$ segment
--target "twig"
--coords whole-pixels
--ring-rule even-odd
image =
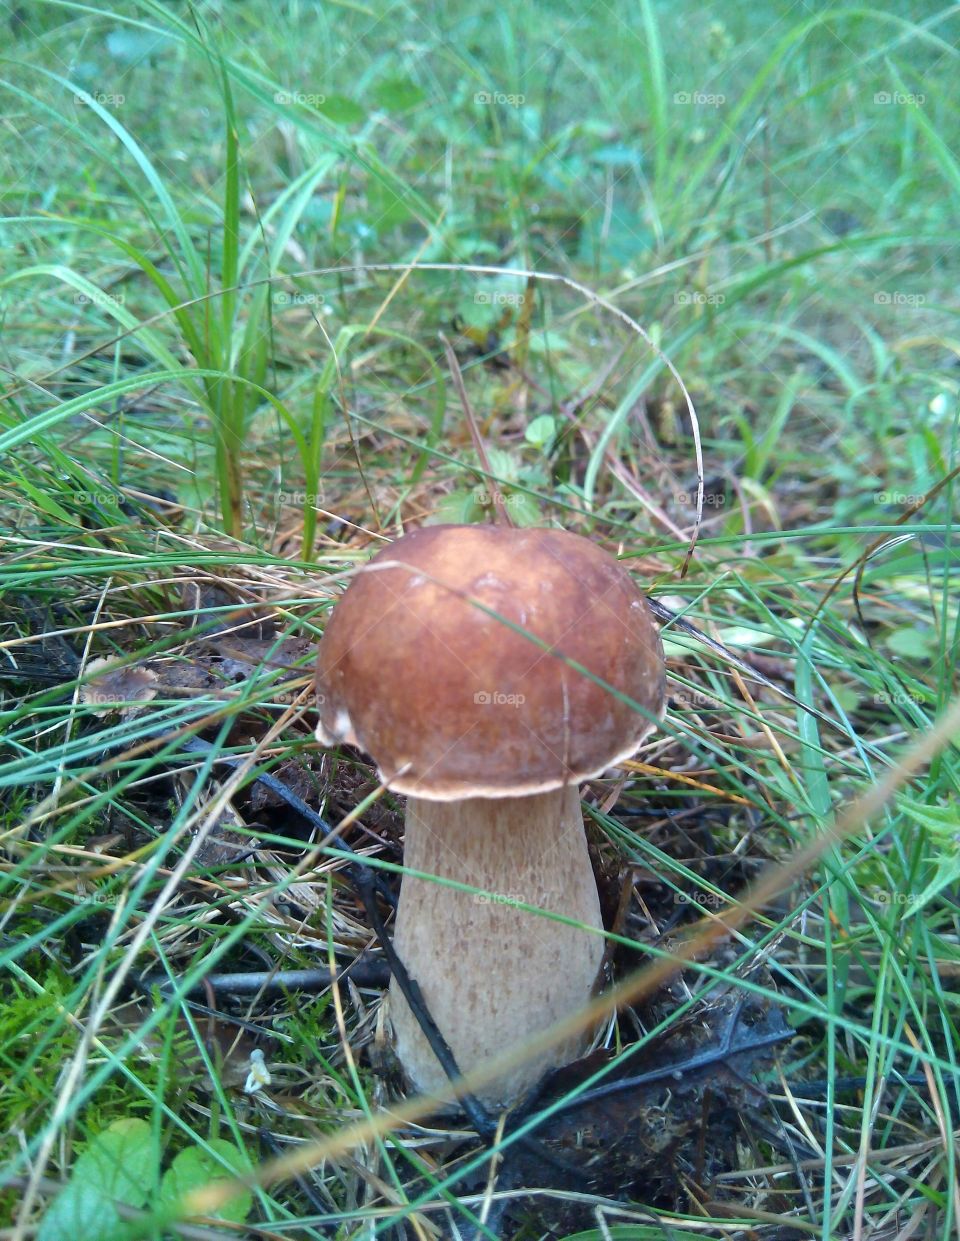
[[[362,955],[335,972],[325,968],[216,973],[208,975],[181,994],[191,995],[208,986],[215,992],[225,992],[241,995],[266,993],[290,990],[318,991],[330,986],[334,980],[343,981],[349,978],[361,987],[385,987],[389,981],[390,973],[385,961]],[[178,989],[180,985],[177,979],[164,975],[146,975],[139,980],[139,986],[148,991],[155,986],[163,993]]]
[[[786,1027],[753,1035],[748,1033],[748,1041],[735,1041],[734,1036],[738,1028],[743,1002],[741,997],[730,1016],[719,1044],[693,1054],[680,1061],[666,1064],[644,1073],[602,1084],[561,1104],[554,1111],[572,1110],[602,1098],[667,1079],[680,1079],[685,1075],[703,1071],[736,1055],[756,1052],[763,1048],[792,1040],[795,1036],[794,1031]]]
[[[353,860],[346,869],[359,865],[368,870],[372,870],[353,847],[342,840],[333,827],[280,780],[268,773],[259,773],[253,777],[251,783],[261,783],[282,798],[286,804],[307,820],[314,828],[323,833],[325,839],[335,848],[350,856]],[[391,907],[395,907],[397,899],[381,874],[374,874],[372,881],[380,894]],[[197,738],[191,738],[184,742],[183,748],[189,752],[208,753],[213,748],[212,744]],[[243,760],[225,755],[217,755],[213,761],[238,767]]]

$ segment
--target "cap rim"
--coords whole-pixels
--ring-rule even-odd
[[[543,780],[532,780],[511,785],[477,785],[461,781],[447,782],[443,785],[425,783],[422,778],[411,778],[402,774],[390,776],[377,764],[377,772],[381,783],[392,792],[426,801],[451,802],[472,798],[491,800],[504,800],[516,797],[532,796],[595,779],[634,755],[643,743],[655,730],[658,722],[664,718],[666,704],[664,700],[655,720],[647,721],[646,726],[625,748],[616,752],[601,765],[578,771],[572,771],[564,778],[554,777]]]

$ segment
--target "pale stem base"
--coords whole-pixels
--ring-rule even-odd
[[[570,786],[546,793],[511,799],[471,799],[447,803],[408,798],[404,866],[485,890],[491,897],[462,892],[433,881],[403,877],[393,941],[411,977],[418,981],[429,1010],[447,1040],[462,1072],[467,1072],[582,1008],[594,993],[604,949],[604,937],[517,908],[518,902],[566,916],[592,928],[602,928],[597,888],[589,859],[577,787]],[[448,1081],[394,981],[390,989],[390,1008],[399,1059],[413,1090],[431,1093],[444,1089]],[[488,1106],[499,1107],[518,1101],[549,1070],[578,1057],[592,1033],[588,1032],[504,1073],[477,1093]]]

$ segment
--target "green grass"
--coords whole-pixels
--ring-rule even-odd
[[[948,6],[670,5],[654,3],[412,6],[396,4],[89,5],[41,0],[7,8],[0,143],[0,506],[2,801],[0,1079],[4,1225],[32,1229],[82,1152],[115,1121],[136,1116],[152,1125],[156,1181],[179,1153],[226,1137],[259,1162],[383,1111],[376,991],[341,989],[342,1026],[331,997],[263,997],[241,1014],[254,1030],[212,1019],[186,1005],[184,988],[138,1000],[130,984],[146,972],[192,981],[226,965],[308,967],[367,946],[370,935],[335,851],[302,882],[303,840],[278,807],[251,802],[250,773],[275,770],[335,823],[362,803],[355,844],[395,874],[398,809],[361,763],[317,750],[309,711],[289,710],[309,677],[309,652],[345,573],[403,526],[427,519],[490,520],[490,474],[519,522],[564,524],[621,551],[651,594],[767,677],[752,681],[676,625],[665,627],[672,706],[611,811],[600,781],[585,797],[592,844],[617,895],[627,867],[642,876],[618,944],[618,977],[662,952],[678,907],[731,908],[760,869],[815,839],[946,711],[957,692],[958,611],[952,479],[912,512],[958,465],[960,144],[956,82],[960,17]],[[782,1006],[797,1033],[715,1174],[698,1184],[694,1141],[680,1142],[676,1181],[639,1176],[622,1192],[533,1194],[487,1237],[780,1234],[958,1236],[957,978],[960,973],[958,754],[954,743],[921,768],[861,831],[829,847],[780,903],[761,909],[729,942],[637,1006],[644,1028],[680,1032],[685,1009],[730,988]],[[471,1235],[490,1165],[476,1144],[452,1148],[407,1126],[256,1190],[249,1226],[298,1237]],[[277,639],[303,640],[293,672],[269,668],[269,637],[250,675],[186,683],[213,628],[253,601],[273,612]],[[125,716],[96,710],[82,695],[87,664],[104,655],[153,664],[167,677],[146,708]],[[439,334],[453,341],[489,455],[489,474],[475,455]],[[703,527],[685,575],[697,494],[695,429],[669,359],[695,405],[706,479]],[[260,1098],[241,1091],[251,1045],[266,1037],[274,1080]],[[204,843],[211,831],[259,841],[258,864],[226,862]],[[617,1067],[637,1062],[638,1022],[625,1014],[610,1028]],[[245,764],[235,771],[185,748],[198,733]],[[165,1236],[157,1201],[127,1235]]]

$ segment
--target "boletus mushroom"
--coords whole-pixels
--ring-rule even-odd
[[[585,1006],[597,983],[604,945],[598,894],[585,836],[577,786],[633,754],[664,708],[664,663],[661,643],[645,599],[618,560],[585,538],[559,529],[437,525],[417,529],[381,550],[353,580],[332,613],[319,647],[317,681],[322,744],[349,743],[373,757],[384,785],[406,797],[404,868],[481,890],[477,894],[408,873],[400,886],[394,945],[464,1073]],[[397,1055],[412,1088],[440,1092],[447,1080],[395,982],[389,1001]],[[477,1093],[488,1106],[508,1106],[526,1095],[547,1070],[577,1058],[585,1043],[579,1038],[504,1073]],[[521,904],[561,915],[577,926],[536,915]]]

